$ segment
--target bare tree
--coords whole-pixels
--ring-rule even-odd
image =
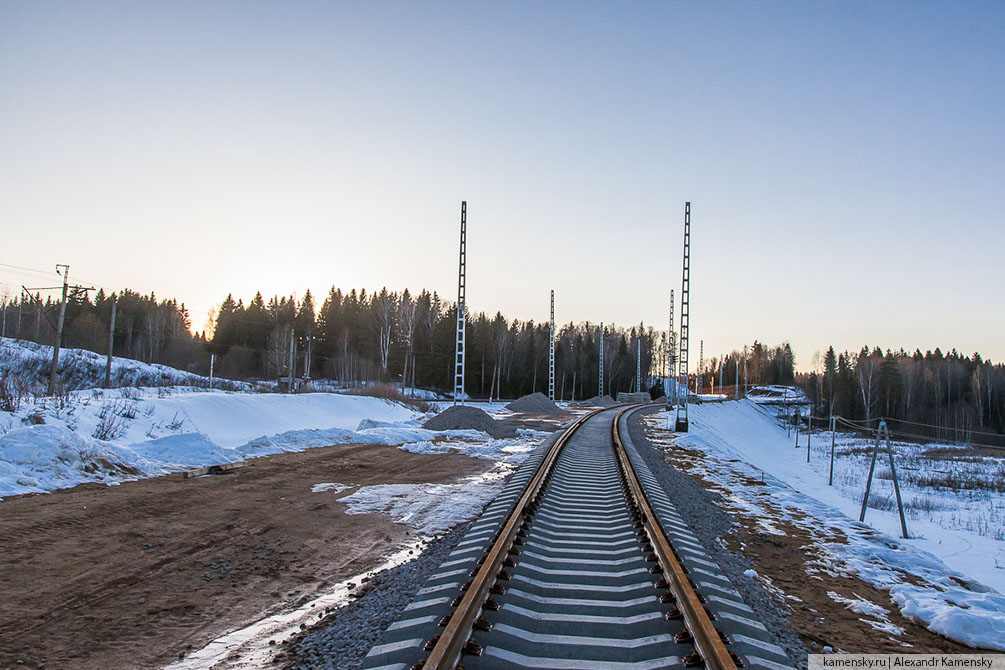
[[[372,298],[371,307],[373,328],[378,336],[378,346],[381,370],[385,375],[387,371],[396,304],[396,295],[388,292],[385,286],[380,293]]]
[[[856,368],[856,374],[859,382],[859,386],[867,423],[871,420],[874,407],[877,401],[878,377],[877,373],[879,366],[875,358],[863,350],[857,359]]]
[[[398,322],[402,338],[405,344],[406,352],[403,366],[402,381],[403,388],[408,385],[410,366],[414,371],[414,364],[412,360],[414,353],[414,337],[417,324],[417,304],[407,289],[405,289],[398,304]]]

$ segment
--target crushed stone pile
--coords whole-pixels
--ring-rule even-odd
[[[619,404],[609,395],[601,396],[595,396],[583,402],[583,404],[598,407],[610,407]]]
[[[634,392],[630,393],[622,392],[617,393],[617,403],[627,403],[631,404],[651,402],[652,398],[649,392]]]
[[[538,392],[524,396],[506,405],[506,409],[516,412],[534,414],[560,414],[564,411],[543,394]]]
[[[464,405],[454,405],[423,423],[423,428],[436,431],[463,429],[472,429],[482,431],[495,438],[512,437],[515,433],[514,429],[495,420],[484,411],[475,407]]]

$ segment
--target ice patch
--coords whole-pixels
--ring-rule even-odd
[[[503,488],[505,475],[512,471],[512,466],[500,463],[487,473],[466,479],[456,484],[394,484],[363,487],[338,501],[348,505],[347,514],[382,513],[389,515],[397,522],[406,524],[424,535],[430,536],[442,534],[457,525],[477,517],[485,506],[495,498]]]
[[[329,491],[333,491],[337,493],[350,488],[352,486],[338,483],[319,483],[312,486],[311,491],[312,493],[316,493]]]

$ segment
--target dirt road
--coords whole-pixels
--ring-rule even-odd
[[[311,485],[328,481],[352,484],[447,482],[487,470],[493,463],[456,455],[417,455],[382,445],[343,445],[257,459],[233,474],[186,479],[177,474],[115,486],[85,485],[49,494],[23,496],[0,501],[0,668],[158,668],[188,649],[198,648],[223,633],[262,617],[280,604],[301,602],[327,585],[366,570],[406,538],[407,529],[383,515],[347,515],[334,498],[350,493],[311,492]]]

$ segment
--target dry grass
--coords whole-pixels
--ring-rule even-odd
[[[350,391],[349,394],[363,396],[375,397],[398,402],[423,413],[430,411],[432,407],[429,403],[421,399],[409,397],[402,393],[400,389],[394,386],[387,384],[371,384]]]

